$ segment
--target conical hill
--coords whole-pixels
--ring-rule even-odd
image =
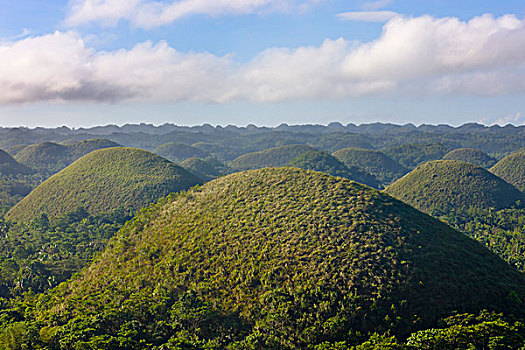
[[[449,160],[455,160],[467,162],[479,166],[486,168],[492,167],[498,161],[480,150],[471,148],[460,148],[452,151],[446,154],[442,159]]]
[[[525,300],[524,277],[482,246],[446,225],[385,194],[354,182],[322,173],[292,168],[269,168],[228,175],[167,199],[142,212],[125,226],[109,243],[104,253],[74,279],[41,300],[38,312],[41,326],[52,327],[61,344],[67,348],[69,341],[118,340],[119,335],[136,329],[130,348],[142,348],[199,341],[222,348],[270,349],[302,349],[326,341],[349,341],[359,332],[383,332],[388,329],[401,336],[421,327],[436,326],[436,319],[454,312],[473,312],[484,309],[523,314],[524,310],[520,300]],[[70,334],[76,328],[80,337],[72,340]]]
[[[503,179],[509,183],[513,185],[521,191],[525,192],[525,151],[521,151],[510,155],[504,158],[491,168],[490,171]]]
[[[487,209],[491,208],[500,209],[512,207],[525,197],[511,185],[483,168],[474,165],[469,163],[452,160],[438,160],[421,165],[388,187],[386,192],[418,209],[437,216],[446,215],[453,211],[459,212],[471,208]]]
[[[310,151],[315,150],[314,148],[306,145],[302,145],[289,145],[271,148],[266,150],[255,152],[245,154],[233,160],[228,164],[231,169],[235,171],[258,169],[266,167],[281,167],[286,165],[290,161],[301,154]]]
[[[408,170],[385,154],[379,151],[352,147],[339,150],[333,153],[332,155],[348,166],[356,166],[365,170],[369,173],[375,176],[378,180],[384,184],[388,184],[406,174]]]
[[[26,221],[39,216],[44,213],[53,218],[70,212],[81,206],[92,214],[107,212],[120,207],[136,210],[153,202],[169,193],[187,189],[202,181],[194,175],[165,159],[146,151],[130,148],[116,147],[94,151],[83,157],[42,183],[7,213],[6,219],[14,221]]]

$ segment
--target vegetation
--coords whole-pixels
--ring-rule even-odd
[[[333,153],[334,156],[348,166],[356,166],[362,168],[374,176],[383,184],[388,184],[406,174],[408,170],[398,163],[386,155],[378,151],[359,148],[344,148]]]
[[[328,153],[323,151],[307,151],[290,161],[286,166],[301,168],[302,169],[320,171],[330,175],[343,177],[369,186],[375,188],[380,188],[380,183],[374,176],[359,168],[354,166],[349,168],[337,159]]]
[[[120,146],[117,143],[103,139],[93,139],[66,145],[59,144],[52,142],[46,142],[39,144],[30,145],[20,150],[16,153],[15,158],[18,162],[46,174],[52,174],[64,168],[80,157],[95,150],[100,149]]]
[[[313,148],[305,145],[288,145],[279,147],[272,148],[262,151],[245,154],[232,161],[228,164],[231,169],[237,171],[256,169],[267,167],[281,167],[285,165],[293,159],[303,153],[314,150]]]
[[[45,213],[51,221],[80,206],[84,207],[89,214],[97,214],[111,211],[119,207],[136,210],[170,193],[190,188],[201,181],[194,175],[165,159],[146,151],[129,148],[117,147],[94,151],[83,157],[42,183],[26,197],[10,210],[6,215],[6,220],[21,222],[32,220]]]
[[[460,148],[452,151],[446,154],[442,159],[450,160],[454,160],[468,162],[481,167],[485,168],[489,168],[493,166],[497,161],[497,160],[491,157],[485,153],[479,150],[470,148]]]
[[[432,143],[428,144],[422,143],[416,143],[412,144],[409,143],[400,145],[388,147],[381,151],[407,168],[412,169],[418,165],[425,162],[441,159],[451,150],[447,147],[438,143]]]
[[[226,176],[184,193],[172,196],[145,210],[122,228],[92,265],[50,293],[17,306],[5,305],[0,340],[13,346],[45,347],[51,349],[179,349],[202,348],[255,349],[342,349],[354,346],[367,350],[379,344],[384,349],[393,349],[397,339],[407,339],[407,346],[429,339],[432,349],[444,343],[478,345],[488,339],[494,344],[521,344],[523,325],[495,317],[472,320],[471,316],[456,316],[458,321],[439,328],[439,319],[453,315],[454,311],[479,313],[485,308],[520,316],[524,314],[525,281],[523,276],[480,245],[442,223],[380,192],[347,180],[315,172],[286,168],[249,171]],[[427,333],[412,333],[429,327],[438,329]],[[457,343],[448,334],[457,335]]]
[[[490,171],[503,179],[513,185],[521,191],[525,192],[525,152],[518,152],[508,156],[504,158],[491,168]]]
[[[184,144],[172,142],[168,142],[154,149],[153,153],[157,154],[173,162],[181,162],[189,158],[195,157],[198,158],[206,158],[208,155],[208,153],[196,147]]]
[[[434,216],[440,216],[467,211],[471,208],[486,209],[492,208],[497,209],[509,208],[513,206],[521,205],[524,198],[523,194],[509,184],[493,174],[482,168],[469,163],[451,160],[441,160],[426,163],[418,167],[408,174],[391,185],[386,189],[387,193],[417,208]]]
[[[29,222],[15,224],[1,223],[1,233],[3,238],[0,242],[0,297],[9,298],[19,296],[27,292],[42,292],[55,286],[69,278],[83,267],[89,264],[95,253],[102,251],[107,240],[113,236],[131,216],[131,213],[121,208],[116,209],[109,213],[91,216],[84,208],[80,207],[75,210],[57,219],[51,224],[45,214]]]
[[[0,149],[0,177],[8,177],[18,175],[20,174],[23,175],[31,174],[33,171],[25,166],[19,163],[6,152]]]
[[[207,159],[205,160],[197,158],[189,158],[182,162],[181,165],[183,167],[194,174],[198,177],[206,181],[210,181],[220,176],[230,173],[231,171],[228,167],[219,161],[215,159]]]

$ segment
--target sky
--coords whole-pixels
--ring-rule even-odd
[[[88,0],[0,0],[0,126],[90,127],[95,125],[137,123],[192,125],[200,124],[229,125],[327,124],[334,121],[357,124],[375,122],[459,125],[469,123],[525,125],[525,1],[507,0],[450,1],[446,0]]]

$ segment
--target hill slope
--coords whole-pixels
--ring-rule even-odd
[[[523,195],[511,185],[484,169],[469,163],[451,160],[441,160],[426,163],[418,167],[388,187],[386,192],[418,209],[436,216],[441,216],[453,211],[460,211],[472,208],[486,209],[491,208],[500,209],[513,206],[517,201],[523,199]]]
[[[46,180],[7,213],[6,219],[14,221],[24,221],[32,219],[45,213],[51,218],[66,214],[80,206],[84,207],[90,214],[102,213],[121,207],[128,209],[138,209],[169,193],[187,189],[201,181],[197,177],[180,167],[158,156],[146,151],[129,148],[117,147],[94,151],[81,158],[63,170]]]
[[[285,146],[275,147],[263,151],[248,153],[241,156],[228,163],[230,168],[236,171],[258,169],[266,167],[281,167],[285,165],[290,161],[299,155],[305,152],[315,150],[314,148],[306,145],[289,145]]]
[[[449,160],[454,160],[466,162],[479,166],[486,168],[492,167],[498,161],[480,150],[471,148],[460,148],[452,151],[446,154],[442,159]]]
[[[95,150],[100,149],[120,146],[117,143],[103,139],[92,139],[65,145],[58,144],[53,142],[45,142],[28,146],[20,150],[14,157],[18,162],[36,170],[47,173],[54,173],[64,168],[80,157]]]
[[[295,167],[307,170],[321,171],[330,175],[343,177],[369,186],[375,188],[380,188],[380,182],[372,175],[355,166],[350,168],[328,153],[323,151],[307,151],[288,162],[286,166]]]
[[[111,240],[103,254],[77,277],[42,299],[35,313],[40,321],[40,335],[53,329],[53,339],[65,349],[81,342],[90,342],[91,346],[128,341],[127,348],[145,349],[169,343],[175,348],[187,346],[224,348],[237,341],[232,348],[263,349],[296,349],[326,341],[352,340],[357,332],[392,330],[393,334],[404,335],[417,328],[435,325],[437,319],[454,311],[462,312],[491,309],[524,314],[520,301],[525,299],[525,278],[479,244],[438,221],[380,192],[354,182],[320,173],[291,168],[255,170],[228,175],[182,194],[173,196],[143,212],[130,222]]]
[[[520,190],[520,191],[525,192],[525,152],[521,151],[510,155],[504,158],[491,168],[490,171],[500,177]]]
[[[0,149],[0,175],[3,176],[17,175],[20,174],[24,175],[32,173],[33,171],[24,165],[19,163],[10,155],[6,152]]]
[[[402,165],[409,169],[413,169],[418,165],[425,162],[440,159],[451,150],[444,145],[437,143],[414,143],[412,144],[403,144],[401,145],[388,147],[381,150],[384,153]]]
[[[199,148],[184,144],[172,142],[170,142],[157,147],[152,152],[161,156],[173,162],[181,162],[185,160],[193,157],[200,158],[206,158],[209,154],[200,149]]]
[[[200,178],[206,181],[210,181],[228,173],[232,171],[225,165],[219,161],[215,159],[209,159],[205,160],[193,157],[188,159],[184,160],[180,165],[191,172],[196,175]]]
[[[408,172],[404,167],[386,155],[379,151],[352,147],[339,150],[333,153],[334,156],[348,166],[356,166],[362,168],[371,174],[377,177],[380,182],[384,184],[388,184],[394,180],[399,178]]]

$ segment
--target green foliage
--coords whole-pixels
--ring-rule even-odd
[[[137,349],[217,348],[240,349],[301,349],[324,344],[334,349],[364,344],[362,350],[379,344],[386,349],[396,349],[394,339],[375,335],[367,341],[367,334],[389,332],[401,339],[420,329],[437,326],[437,320],[454,312],[475,312],[486,308],[524,316],[525,278],[479,244],[436,220],[380,192],[347,180],[320,173],[289,168],[273,168],[228,175],[178,195],[173,195],[143,211],[120,230],[90,267],[38,300],[22,320],[53,340],[49,348],[59,349],[84,348]]]
[[[280,167],[284,166],[293,159],[303,153],[314,150],[312,147],[304,145],[286,145],[288,146],[275,147],[262,151],[245,154],[228,163],[230,169],[237,171],[256,169],[267,167]]]
[[[375,188],[380,188],[380,184],[374,176],[369,174],[365,171],[355,166],[348,167],[336,158],[324,151],[308,151],[291,160],[286,166],[295,167],[307,170],[321,171],[333,176],[340,176],[369,186]]]
[[[518,152],[508,156],[504,158],[491,168],[490,171],[500,177],[520,190],[520,191],[525,192],[525,152]]]
[[[33,171],[24,165],[19,163],[12,157],[6,152],[0,149],[0,176],[4,177],[16,175],[20,174],[25,175],[33,173]]]
[[[460,148],[452,151],[446,154],[442,159],[449,160],[454,160],[466,162],[485,168],[489,168],[493,166],[497,161],[497,160],[493,158],[481,151],[476,149],[468,148]]]
[[[200,178],[206,181],[210,181],[220,176],[225,175],[231,172],[228,166],[215,159],[209,159],[189,158],[179,164]]]
[[[0,242],[0,297],[12,297],[29,291],[36,292],[42,292],[55,286],[69,278],[89,263],[95,254],[103,249],[107,240],[113,236],[132,215],[121,207],[107,214],[91,216],[81,206],[75,210],[57,219],[51,224],[45,214],[29,222],[10,225],[2,222],[0,227],[3,238]]]
[[[184,144],[172,142],[170,142],[157,147],[152,152],[161,156],[173,162],[181,162],[189,158],[194,158],[192,157],[201,158],[206,158],[208,155],[208,153],[196,147]]]
[[[412,169],[418,165],[425,162],[441,159],[451,150],[442,144],[436,143],[428,143],[430,144],[422,143],[406,143],[406,139],[403,144],[382,149],[381,151],[407,168]]]
[[[472,208],[488,209],[492,208],[499,209],[508,208],[523,203],[524,195],[511,185],[484,169],[473,164],[451,160],[438,160],[421,165],[408,174],[391,185],[386,189],[387,193],[413,206],[418,209],[438,217],[455,213],[460,213]]]
[[[103,139],[92,139],[66,145],[62,145],[52,142],[45,142],[28,146],[20,150],[16,153],[15,158],[18,162],[38,171],[46,175],[52,174],[64,168],[80,157],[93,151],[100,149],[120,146],[117,143]]]
[[[108,212],[119,207],[136,210],[155,201],[159,198],[168,194],[189,188],[201,182],[197,177],[180,167],[158,156],[146,151],[130,148],[116,147],[94,151],[83,157],[45,181],[9,211],[6,215],[7,220],[22,222],[34,219],[44,213],[52,220],[80,206],[84,207],[90,214],[95,214]]]
[[[383,184],[388,184],[406,174],[408,170],[398,163],[386,155],[379,151],[359,148],[347,148],[335,151],[332,155],[348,166],[360,167],[376,177]]]

